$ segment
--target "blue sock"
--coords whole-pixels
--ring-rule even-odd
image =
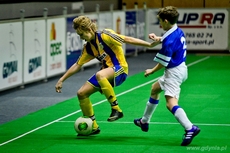
[[[172,108],[171,113],[174,114],[175,114],[176,110],[181,107],[177,105],[176,105]]]
[[[150,103],[153,104],[158,104],[159,102],[159,100],[154,99],[150,97],[149,100]]]

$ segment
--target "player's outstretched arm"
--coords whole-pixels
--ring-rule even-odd
[[[154,47],[162,43],[160,42],[162,41],[155,41],[151,43],[151,47]]]
[[[161,43],[161,37],[154,39],[153,40],[155,41],[151,43],[140,39],[138,38],[137,38],[126,36],[124,40],[124,43],[128,43],[129,44],[142,46],[152,48],[150,47],[154,47]]]
[[[147,47],[151,47],[151,43],[147,42],[148,41],[141,40],[141,39],[128,36],[125,36],[124,41],[124,43],[126,43],[134,45],[142,46]]]
[[[76,63],[72,65],[67,71],[58,81],[55,86],[56,92],[61,93],[62,85],[63,82],[68,78],[79,71],[81,68],[81,66]]]

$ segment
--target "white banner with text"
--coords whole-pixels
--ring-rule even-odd
[[[194,50],[226,50],[228,47],[228,33],[229,35],[228,28],[228,11],[225,9],[178,9],[180,15],[177,24],[184,32],[186,37],[187,43],[187,49]],[[148,34],[150,33],[154,33],[158,35],[163,35],[164,32],[162,28],[160,27],[159,22],[157,16],[158,9],[150,9],[147,13],[147,26]],[[160,48],[160,45],[155,48]]]

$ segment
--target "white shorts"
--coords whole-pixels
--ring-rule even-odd
[[[188,72],[187,67],[184,62],[178,66],[173,68],[165,69],[164,74],[158,81],[160,85],[161,89],[165,91],[165,95],[167,95],[179,99],[180,91],[181,90],[180,85],[186,80],[188,76]]]

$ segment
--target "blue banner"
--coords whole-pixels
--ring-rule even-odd
[[[83,47],[83,42],[77,34],[75,30],[73,29],[72,24],[73,20],[76,16],[74,17],[68,17],[67,20],[67,27],[66,32],[67,36],[66,45],[66,53],[67,51],[66,56],[67,60],[65,61],[67,62],[66,67],[68,69],[75,63],[81,54],[81,51]]]
[[[126,29],[125,31],[126,35],[125,33],[126,36],[137,37],[136,30],[136,11],[127,11],[126,14],[126,23],[125,27]],[[136,46],[130,44],[126,44],[126,54],[133,53],[135,52],[136,48]]]

